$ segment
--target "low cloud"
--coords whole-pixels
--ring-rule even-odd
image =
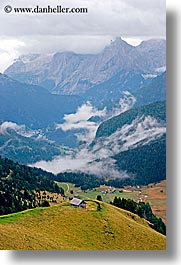
[[[120,152],[126,151],[130,148],[134,148],[140,145],[144,145],[149,143],[150,142],[159,138],[164,134],[166,133],[166,127],[165,123],[159,122],[154,118],[150,116],[143,116],[137,118],[130,123],[125,125],[121,128],[115,131],[114,133],[107,137],[98,139],[96,144],[93,149],[94,154],[95,153],[101,153],[102,151],[102,147],[106,150],[111,150],[111,154],[112,156]]]
[[[136,101],[136,98],[128,91],[123,91],[123,96],[120,98],[118,106],[113,109],[109,116],[110,116],[109,118],[113,117],[122,113],[132,108],[134,105]]]
[[[96,143],[91,149],[89,146],[85,146],[76,150],[76,152],[68,154],[65,156],[60,156],[51,161],[39,161],[32,166],[39,167],[50,172],[57,173],[67,171],[82,171],[88,173],[95,174],[98,176],[119,177],[117,178],[128,177],[127,172],[119,172],[116,168],[115,161],[112,157],[117,154],[124,151],[128,150],[130,148],[134,148],[140,145],[144,145],[154,140],[159,139],[162,135],[166,133],[165,123],[158,122],[156,119],[150,116],[143,116],[137,118],[130,123],[132,124],[127,124],[109,136],[109,137],[97,139]]]
[[[120,177],[125,177],[128,175],[124,172],[120,172],[115,168],[114,164],[114,160],[108,156],[107,157],[108,153],[107,150],[102,150],[102,154],[90,152],[87,148],[82,148],[84,149],[78,150],[76,154],[70,154],[65,156],[61,156],[57,157],[51,161],[40,161],[32,165],[34,167],[42,168],[43,169],[56,174],[60,172],[71,171],[80,171],[91,174],[94,174],[100,177],[105,176],[112,176],[122,178]]]
[[[62,124],[57,124],[57,128],[61,128],[64,131],[66,131],[74,129],[78,129],[87,128],[89,131],[89,126],[90,128],[93,123],[93,127],[95,123],[93,122],[88,121],[90,118],[94,116],[103,117],[106,115],[106,109],[100,110],[98,110],[92,106],[88,101],[87,103],[78,108],[76,113],[69,114],[65,114],[64,117],[64,121],[66,121]]]
[[[8,134],[8,129],[9,129],[13,130],[17,132],[23,130],[25,130],[25,126],[23,125],[19,125],[15,123],[6,121],[7,122],[3,122],[0,126],[0,133],[4,135]]]
[[[83,133],[77,132],[74,133],[79,141],[83,141],[88,144],[92,142],[95,137],[97,129],[101,122],[105,120],[109,119],[126,111],[133,107],[136,101],[136,99],[130,92],[126,91],[123,92],[123,96],[124,97],[120,98],[119,102],[116,107],[109,111],[105,107],[103,110],[99,110],[93,106],[90,102],[88,102],[79,107],[78,108],[76,112],[71,114],[65,114],[64,117],[64,123],[56,125],[56,129],[60,129],[64,131],[77,130],[83,130]],[[96,122],[93,120],[89,120],[94,117],[100,118],[100,121]]]
[[[89,143],[94,139],[99,123],[92,121],[88,120],[92,117],[104,117],[107,115],[106,108],[102,110],[99,110],[94,107],[88,102],[84,104],[78,108],[76,113],[69,114],[65,114],[64,116],[64,120],[65,122],[61,124],[57,124],[56,129],[61,129],[64,131],[74,130],[78,130],[83,129],[85,133],[76,133],[76,135],[79,141],[85,141]]]
[[[10,135],[12,130],[17,133],[17,134],[27,138],[34,137],[35,140],[42,139],[44,139],[44,137],[39,131],[35,130],[27,129],[25,125],[19,125],[13,122],[6,121],[1,124],[0,125],[0,134],[5,135]]]
[[[21,50],[25,47],[25,43],[23,41],[15,39],[15,38],[8,39],[4,38],[1,38],[0,43],[0,72],[3,72],[6,67],[13,63],[14,59],[18,57],[21,53]]]

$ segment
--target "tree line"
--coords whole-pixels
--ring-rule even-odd
[[[105,182],[103,178],[100,178],[95,175],[91,174],[87,174],[83,172],[62,172],[64,173],[60,173],[55,176],[55,180],[59,182],[69,182],[74,183],[76,187],[81,187],[82,190],[92,189],[101,185]]]
[[[47,191],[62,194],[64,194],[64,190],[57,185],[53,180],[53,174],[47,172],[40,169],[30,167],[16,163],[6,158],[4,159],[0,157],[0,214],[6,214],[32,208],[39,206],[37,202],[37,195],[39,191]]]
[[[142,218],[146,219],[150,224],[150,226],[158,232],[163,234],[166,235],[166,227],[164,223],[161,218],[156,217],[153,213],[150,205],[147,201],[147,203],[143,202],[138,202],[138,203],[130,199],[120,198],[115,197],[112,203],[111,204],[117,207],[131,212],[135,214],[136,214]]]

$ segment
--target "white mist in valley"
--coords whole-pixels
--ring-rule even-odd
[[[79,141],[84,141],[87,143],[91,143],[92,141],[95,137],[96,131],[100,123],[88,120],[92,117],[99,117],[104,119],[107,115],[106,107],[102,110],[98,110],[98,109],[92,106],[90,102],[87,102],[78,108],[76,113],[69,114],[65,114],[64,117],[64,123],[60,124],[57,124],[56,129],[60,129],[66,132],[66,131],[83,129],[85,133],[75,133],[75,134]]]
[[[127,150],[138,146],[147,144],[152,141],[157,139],[166,133],[165,123],[157,121],[156,119],[150,116],[140,116],[133,120],[130,124],[126,124],[107,137],[101,137],[96,139],[94,145],[90,146],[90,144],[94,139],[99,123],[88,121],[92,116],[97,116],[107,118],[108,114],[106,109],[100,111],[95,108],[89,103],[87,103],[78,108],[77,112],[69,115],[65,115],[63,124],[56,125],[58,129],[60,128],[66,131],[77,128],[85,128],[85,134],[81,137],[85,137],[88,135],[86,143],[78,148],[73,151],[75,152],[70,152],[65,155],[56,157],[51,161],[39,161],[31,166],[34,166],[56,174],[61,172],[70,171],[81,171],[86,173],[95,174],[100,177],[102,176],[123,178],[124,177],[128,177],[128,173],[118,171],[115,164],[114,155]],[[134,99],[129,101],[126,97],[126,101],[122,99],[120,100],[122,107],[120,109],[120,113],[132,106]],[[117,108],[114,112],[117,112]],[[110,113],[111,116],[114,113]]]
[[[64,132],[72,130],[76,131],[75,132],[75,136],[77,137],[78,141],[83,141],[87,144],[90,144],[94,139],[95,138],[97,129],[101,122],[107,120],[128,110],[133,107],[136,101],[136,99],[131,93],[127,91],[123,91],[123,95],[120,99],[117,105],[113,109],[108,111],[106,107],[100,111],[89,102],[86,102],[86,103],[79,107],[75,113],[67,114],[64,115],[64,122],[56,125],[56,130],[60,129],[64,131]],[[101,119],[98,123],[90,119],[94,117],[97,117]],[[83,131],[83,133],[78,132],[81,128]]]
[[[98,158],[98,153],[96,154],[91,153],[93,152],[87,152],[89,151],[85,148],[78,152],[74,155],[70,155],[60,156],[57,157],[51,161],[40,161],[32,165],[32,166],[44,169],[44,170],[55,173],[56,174],[61,172],[70,171],[80,171],[91,174],[94,174],[101,177],[102,176],[106,176],[127,177],[126,173],[121,173],[115,168],[114,163],[115,161],[107,156],[107,149],[105,153],[105,158]],[[104,156],[102,151],[102,157]]]
[[[37,139],[45,139],[45,138],[40,132],[40,130],[33,130],[28,128],[24,125],[20,125],[14,122],[6,121],[1,124],[0,125],[0,134],[4,135],[8,135],[13,131],[17,134],[24,137],[29,138],[33,137]]]
[[[99,151],[101,151],[101,147],[104,146],[104,150],[105,149],[111,150],[112,154],[113,155],[114,155],[127,150],[130,148],[135,148],[140,145],[144,145],[147,144],[152,141],[157,139],[166,133],[166,127],[165,123],[159,122],[154,118],[150,116],[142,116],[137,118],[130,123],[125,125],[121,128],[117,130],[109,136],[105,138],[102,138],[98,139],[97,143],[94,147],[94,152]]]

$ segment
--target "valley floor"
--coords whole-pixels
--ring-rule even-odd
[[[82,191],[80,187],[75,187],[75,185],[71,183],[64,183],[60,182],[56,184],[63,188],[67,197],[72,197],[76,195],[81,198],[84,199],[96,199],[98,195],[102,195],[101,196],[104,202],[109,202],[114,200],[115,196],[120,197],[127,199],[129,198],[137,202],[141,201],[145,202],[149,202],[153,211],[153,212],[157,217],[162,218],[163,221],[166,225],[166,180],[154,184],[150,184],[146,186],[129,187],[125,187],[124,189],[105,186],[105,185],[99,187],[92,190]],[[111,192],[105,193],[106,190]],[[114,192],[111,191],[113,190]]]

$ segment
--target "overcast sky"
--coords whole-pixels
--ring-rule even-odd
[[[69,50],[82,53],[96,53],[103,49],[105,45],[109,44],[111,39],[113,39],[117,36],[122,36],[131,43],[135,45],[139,43],[141,39],[160,38],[165,38],[166,26],[166,19],[165,0],[28,0],[0,0],[0,70],[1,72],[17,57],[21,54],[43,52],[50,53],[60,51]],[[88,13],[84,14],[39,14],[5,13],[3,8],[7,5],[14,7],[45,7],[49,6],[54,7],[60,5],[63,7],[84,7],[88,8]]]

